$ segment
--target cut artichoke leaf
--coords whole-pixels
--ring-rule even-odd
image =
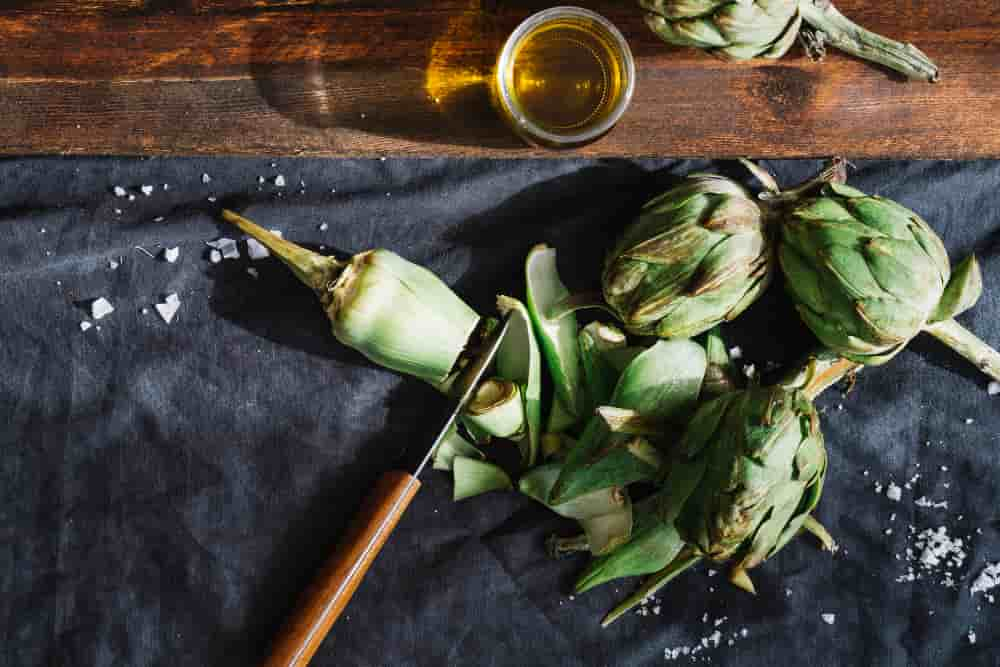
[[[640,354],[626,367],[616,386],[611,402],[612,406],[637,411],[644,417],[658,421],[684,421],[693,409],[699,395],[707,364],[704,350],[694,342],[686,340],[661,340]],[[615,484],[622,485],[650,478],[660,471],[625,448],[629,437],[612,433],[601,418],[595,415],[589,421],[576,447],[568,454],[562,474],[553,489],[552,502],[564,502],[584,493]]]
[[[983,286],[982,276],[980,267],[974,255],[971,255],[955,267],[938,304],[930,319],[931,323],[953,318],[972,307],[977,303],[982,294]]]
[[[615,350],[621,350],[627,348],[627,338],[620,329],[612,325],[595,321],[584,327],[578,334],[583,373],[587,387],[587,396],[593,404],[600,405],[609,402],[622,369],[615,366],[609,358],[609,353]]]
[[[594,413],[601,419],[610,432],[619,434],[645,436],[649,436],[661,438],[669,432],[669,425],[664,422],[646,417],[636,410],[627,409],[604,405],[597,408]]]
[[[554,383],[556,395],[561,399],[562,405],[571,415],[578,416],[582,414],[584,401],[582,390],[576,316],[571,313],[554,320],[549,317],[551,307],[569,297],[569,292],[558,275],[555,249],[540,244],[531,250],[526,261],[527,306]]]
[[[452,463],[454,479],[454,500],[457,501],[492,491],[513,489],[513,485],[507,473],[497,465],[477,459],[463,456],[454,456]]]
[[[449,287],[430,271],[384,249],[362,252],[344,262],[312,252],[265,230],[242,216],[227,210],[222,213],[224,218],[261,243],[290,268],[297,277],[316,292],[332,325],[334,336],[342,343],[358,351],[372,361],[387,368],[422,379],[437,387],[442,386],[452,374],[481,319]]]
[[[662,569],[674,559],[683,547],[684,543],[673,524],[660,520],[655,503],[651,503],[647,500],[636,504],[634,510],[634,523],[632,535],[629,541],[607,555],[593,559],[581,574],[575,585],[575,592],[579,594],[599,585],[618,578],[645,575]]]
[[[528,310],[521,301],[502,295],[497,298],[498,311],[510,318],[507,333],[497,354],[497,371],[499,376],[520,384],[524,402],[524,416],[527,433],[519,441],[522,463],[528,466],[534,466],[538,459],[542,434],[541,417],[541,403],[542,369],[541,354]]]
[[[466,409],[465,422],[492,436],[517,440],[526,432],[525,404],[519,386],[512,381],[495,378],[490,378],[480,383]]]
[[[602,621],[602,627],[607,627],[619,618],[651,596],[672,580],[702,560],[702,556],[690,549],[685,548],[663,569],[649,576],[638,589],[610,612],[605,617]]]
[[[707,366],[702,388],[702,397],[711,398],[725,393],[743,388],[744,384],[742,376],[736,369],[731,360],[729,352],[721,332],[721,326],[716,326],[705,334],[704,345],[706,352]]]
[[[433,469],[451,471],[453,467],[453,460],[458,457],[485,459],[485,455],[477,448],[463,437],[453,428],[440,443],[435,451],[433,458]]]
[[[558,396],[553,396],[550,410],[545,428],[546,433],[561,433],[571,429],[579,423],[580,419],[571,413],[563,404],[561,400]]]
[[[580,520],[580,524],[586,535],[592,556],[601,556],[611,553],[630,540],[633,523],[631,504],[620,511]]]
[[[490,444],[492,440],[492,435],[482,426],[470,418],[468,414],[464,414],[460,417],[460,421],[469,437],[476,446],[484,446]]]

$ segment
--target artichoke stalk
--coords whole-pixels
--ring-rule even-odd
[[[982,276],[974,257],[967,258],[953,272],[942,241],[918,214],[888,199],[869,195],[843,184],[831,183],[822,186],[819,196],[794,200],[781,225],[780,262],[789,292],[802,319],[824,345],[849,360],[868,365],[881,365],[896,355],[922,330],[942,340],[992,378],[1000,381],[1000,354],[952,319],[976,303],[982,291]]]
[[[822,57],[826,43],[861,58],[879,63],[912,79],[933,82],[938,80],[938,68],[930,59],[912,44],[897,42],[867,30],[848,19],[828,0],[639,0],[639,4],[646,12],[646,24],[666,43],[699,48],[724,59],[740,61],[755,58],[779,59],[788,51],[801,31],[810,55]],[[803,20],[813,30],[802,30]]]
[[[761,202],[735,181],[711,173],[688,176],[683,183],[648,202],[608,255],[602,276],[603,296],[608,306],[631,333],[669,338],[691,338],[739,315],[765,291],[775,270],[772,224],[778,218],[782,203]],[[846,179],[844,164],[837,163],[805,183],[781,194],[784,198],[813,190],[825,181]],[[771,191],[778,188],[772,177],[752,163],[743,162]]]
[[[345,261],[312,252],[273,234],[234,212],[225,210],[222,217],[263,244],[293,271],[299,279],[315,291],[331,322],[334,336],[342,343],[358,351],[377,364],[422,379],[442,389],[459,365],[470,339],[480,323],[480,316],[463,302],[449,287],[430,271],[406,260],[391,251],[379,249],[362,252]]]

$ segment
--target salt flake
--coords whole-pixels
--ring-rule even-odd
[[[114,312],[114,308],[110,302],[104,297],[100,297],[91,303],[91,314],[93,319],[98,320]]]
[[[820,616],[824,622],[829,625],[834,625],[836,621],[836,614],[832,613],[824,613]]]
[[[163,320],[168,324],[170,324],[178,311],[180,304],[180,300],[176,293],[174,293],[167,296],[163,303],[153,304]]]
[[[178,246],[164,249],[163,254],[164,259],[169,263],[175,263],[179,258],[180,251]]]

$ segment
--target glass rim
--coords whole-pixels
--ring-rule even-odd
[[[582,144],[595,140],[611,129],[620,119],[629,105],[635,88],[635,62],[630,48],[624,37],[614,24],[596,12],[577,6],[556,6],[533,14],[520,23],[506,40],[498,58],[495,76],[498,93],[505,110],[512,118],[518,131],[555,146]],[[515,104],[504,73],[510,65],[515,50],[526,34],[539,25],[554,19],[564,17],[579,17],[591,20],[607,33],[622,56],[626,85],[616,104],[601,122],[585,131],[574,134],[557,134],[546,130],[530,120]]]

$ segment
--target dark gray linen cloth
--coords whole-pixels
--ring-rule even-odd
[[[418,382],[375,367],[334,340],[317,301],[277,260],[208,262],[206,240],[243,237],[216,215],[224,201],[297,242],[353,250],[386,247],[431,268],[481,312],[491,312],[495,293],[522,294],[523,258],[535,242],[555,245],[564,279],[574,289],[596,288],[603,251],[645,200],[694,170],[714,169],[752,183],[733,162],[544,160],[52,159],[0,160],[0,665],[252,665],[265,654],[270,639],[380,473],[419,454],[435,431],[443,400]],[[646,615],[631,614],[604,631],[599,618],[636,585],[623,580],[572,598],[568,593],[584,559],[548,560],[542,544],[551,532],[572,533],[572,525],[516,493],[492,494],[454,504],[447,475],[428,470],[422,490],[313,664],[318,666],[501,665],[652,665],[666,662],[736,665],[1000,665],[1000,615],[985,593],[971,595],[970,585],[987,563],[1000,561],[1000,397],[988,396],[986,380],[938,342],[922,336],[887,366],[863,371],[852,394],[830,391],[820,399],[832,467],[818,515],[842,546],[832,558],[803,537],[756,571],[757,597],[737,590],[702,566],[662,590]],[[858,188],[889,196],[923,214],[942,235],[954,261],[975,250],[986,274],[986,295],[961,321],[994,345],[1000,345],[1000,165],[996,162],[860,162],[849,181]],[[757,369],[791,360],[811,344],[777,284],[727,332]],[[941,527],[963,542],[964,562],[925,570],[906,558],[922,531]],[[786,185],[812,174],[819,161],[767,162]],[[175,292],[181,307],[168,326],[153,307]],[[116,310],[97,322],[89,318],[89,302],[106,297]],[[164,247],[180,248],[176,264],[145,256],[136,245],[155,255]],[[885,495],[890,481],[902,487],[898,503]],[[115,197],[116,184],[135,196]]]

